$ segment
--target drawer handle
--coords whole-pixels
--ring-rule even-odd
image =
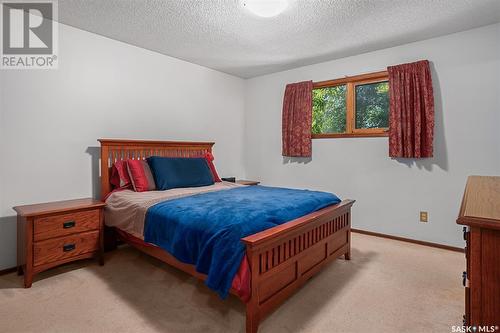
[[[68,221],[63,223],[63,228],[66,229],[70,228],[75,227],[76,223],[75,221]]]
[[[466,287],[467,274],[468,273],[464,271],[462,275],[462,282],[464,287]]]
[[[66,244],[64,245],[63,246],[63,250],[64,252],[68,252],[73,250],[77,247],[76,246],[75,244]]]

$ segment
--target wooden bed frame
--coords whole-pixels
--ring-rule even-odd
[[[251,298],[246,304],[246,333],[257,333],[259,322],[262,320],[288,298],[302,285],[333,260],[343,255],[346,260],[350,260],[351,207],[355,200],[343,200],[341,203],[328,207],[275,227],[244,238],[241,240],[246,246],[246,252],[251,272]],[[182,157],[199,156],[212,150],[213,142],[185,142],[100,139],[101,147],[101,194],[103,199],[112,189],[109,182],[111,167],[117,160],[134,159],[143,159],[151,155],[160,156]],[[200,279],[204,280],[206,276],[195,271],[194,266],[182,263],[162,249],[128,241],[132,246],[177,268]],[[121,237],[126,242],[127,238]]]

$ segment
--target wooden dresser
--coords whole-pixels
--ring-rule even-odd
[[[32,286],[33,275],[58,265],[72,261],[95,256],[99,258],[101,266],[103,263],[102,248],[103,234],[103,210],[105,203],[91,199],[79,199],[14,207],[18,215],[17,234],[18,252],[17,250],[18,274],[24,274],[24,286],[28,288]]]
[[[465,287],[465,326],[500,326],[500,177],[470,176],[467,182],[457,223],[464,226],[464,238],[466,242],[466,255],[467,261],[466,270],[463,274],[463,283]]]

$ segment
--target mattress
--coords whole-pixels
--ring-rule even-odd
[[[126,190],[116,191],[109,195],[106,201],[105,216],[105,225],[118,228],[140,239],[144,239],[144,223],[147,210],[152,206],[160,202],[202,193],[225,190],[245,186],[239,184],[228,182],[217,182],[212,185],[200,187],[170,189],[165,191],[157,191],[137,192],[130,190]]]

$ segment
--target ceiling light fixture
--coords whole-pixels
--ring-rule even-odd
[[[261,17],[268,18],[276,16],[283,12],[288,6],[288,0],[243,0],[242,3],[244,7],[256,15]]]

